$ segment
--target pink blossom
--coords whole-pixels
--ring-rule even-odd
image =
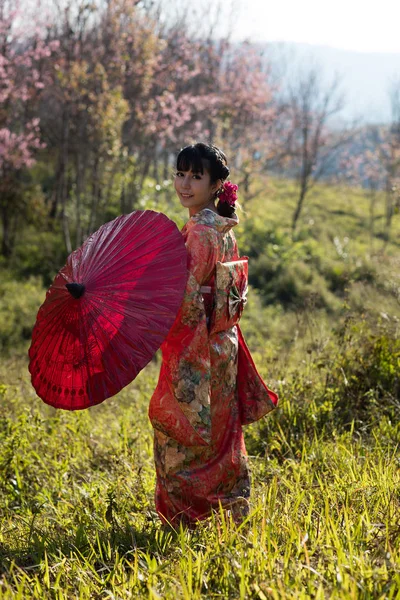
[[[229,204],[230,206],[234,206],[237,200],[238,185],[234,184],[230,181],[226,181],[223,185],[223,190],[218,197],[220,202]]]

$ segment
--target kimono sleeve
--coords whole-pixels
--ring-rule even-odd
[[[277,406],[278,402],[278,398],[277,394],[268,388],[258,372],[244,338],[239,325],[237,325],[238,337],[239,344],[238,355],[237,385],[241,422],[243,426],[254,422],[260,419]]]
[[[211,367],[209,340],[203,296],[200,290],[213,273],[216,261],[216,242],[212,228],[197,226],[188,232],[185,240],[188,252],[188,264],[189,276],[181,307],[174,323],[162,347],[163,361],[159,382],[151,403],[151,417],[165,435],[181,440],[181,444],[198,446],[209,444],[211,439],[210,393]]]
[[[201,286],[208,282],[214,272],[217,259],[217,245],[216,232],[209,227],[205,226],[198,226],[190,231],[186,239],[186,245],[188,253],[188,267],[189,275],[179,317],[182,324],[193,328],[200,324],[207,330],[205,311],[203,297],[200,291]]]
[[[199,286],[204,285],[210,278],[213,273],[217,260],[217,232],[208,226],[199,226],[189,231],[186,241],[186,247],[189,255],[188,266],[189,273],[194,277]]]

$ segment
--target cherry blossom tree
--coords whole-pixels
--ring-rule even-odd
[[[389,91],[391,106],[392,122],[387,132],[386,141],[382,148],[381,155],[381,159],[386,171],[386,241],[390,240],[392,220],[395,213],[400,211],[400,77],[397,81],[393,81],[390,87]]]
[[[52,174],[47,189],[50,218],[61,222],[66,251],[70,251],[106,218],[119,211],[128,212],[137,207],[147,176],[168,178],[173,156],[183,144],[200,139],[221,144],[242,176],[243,189],[248,192],[249,178],[259,155],[267,156],[271,149],[269,133],[275,116],[274,95],[265,61],[250,44],[235,45],[224,39],[216,41],[213,36],[214,22],[204,19],[202,35],[195,31],[183,14],[175,22],[161,18],[162,3],[125,0],[94,1],[88,4],[85,0],[53,0],[54,8],[44,28],[31,35],[26,28],[14,41],[9,33],[17,29],[18,17],[10,12],[0,75],[5,81],[12,80],[13,91],[4,86],[9,101],[1,121],[0,144],[3,158],[2,173],[11,172],[14,183],[23,171],[28,172],[38,152],[42,153]],[[8,183],[8,193],[16,194]],[[11,202],[7,202],[8,218]]]
[[[220,84],[218,88],[218,110],[216,115],[215,124],[218,133],[217,138],[228,151],[233,160],[233,164],[240,174],[240,182],[243,197],[247,199],[251,197],[250,182],[255,173],[260,172],[275,150],[273,143],[274,136],[273,132],[279,108],[275,98],[276,86],[271,81],[268,63],[262,53],[254,46],[245,43],[239,46],[232,46],[227,49],[226,56],[223,62],[218,80]]]
[[[33,165],[39,152],[44,146],[40,131],[40,120],[37,115],[37,105],[40,96],[48,80],[48,60],[58,47],[57,39],[47,44],[45,37],[44,23],[34,22],[27,23],[22,18],[22,6],[18,1],[0,0],[0,177],[0,214],[2,233],[1,254],[6,257],[11,256],[18,221],[24,214],[27,208],[24,204],[23,185],[23,172]]]
[[[375,233],[376,206],[386,184],[386,173],[381,159],[382,133],[382,128],[379,126],[366,126],[356,131],[351,144],[346,149],[338,164],[339,172],[337,177],[338,181],[345,182],[351,185],[355,185],[363,188],[369,201],[369,227],[371,248],[374,244]]]

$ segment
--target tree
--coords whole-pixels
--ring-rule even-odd
[[[340,112],[344,104],[344,100],[340,90],[340,80],[336,75],[328,86],[324,85],[322,73],[318,68],[314,67],[307,71],[301,71],[293,84],[289,86],[289,92],[285,104],[285,117],[288,129],[286,158],[289,170],[295,173],[298,180],[299,190],[297,202],[292,218],[292,229],[294,233],[303,208],[306,197],[312,187],[321,177],[327,173],[330,165],[340,149],[349,142],[353,134],[352,130],[335,130],[329,128],[332,118]]]
[[[366,148],[364,159],[364,171],[368,177],[369,188],[382,189],[385,193],[385,246],[390,239],[392,220],[394,215],[400,208],[400,80],[393,82],[389,90],[391,105],[392,120],[390,126],[377,126],[370,128],[370,137],[373,144]]]
[[[381,159],[382,135],[383,127],[375,125],[361,128],[355,132],[352,142],[345,150],[339,163],[339,167],[338,180],[347,182],[361,187],[364,189],[369,200],[369,224],[371,247],[372,247],[375,234],[375,212],[376,204],[380,194],[385,187],[386,183],[386,173]]]
[[[393,82],[389,90],[392,121],[387,133],[386,145],[385,143],[382,148],[381,157],[387,174],[386,181],[386,240],[389,241],[391,232],[392,219],[396,210],[400,210],[400,78]]]
[[[13,135],[21,135],[20,124],[25,123],[25,145],[18,137],[18,148],[30,150],[24,163],[26,174],[36,152],[46,144],[45,157],[53,174],[46,183],[49,222],[60,221],[67,253],[75,247],[107,217],[137,208],[147,176],[168,179],[172,155],[184,144],[199,138],[222,144],[235,168],[242,174],[244,191],[248,190],[249,177],[258,156],[268,154],[271,143],[268,135],[275,116],[273,90],[269,82],[266,62],[250,44],[230,45],[227,39],[216,41],[212,36],[214,20],[202,19],[202,36],[182,15],[173,21],[160,18],[160,6],[137,0],[99,0],[89,3],[84,0],[53,0],[54,10],[43,31],[36,38],[23,31],[20,36],[19,53],[32,48],[44,48],[45,70],[32,69],[25,81],[37,82],[30,87],[39,91],[21,100],[20,123],[14,118]],[[16,206],[14,191],[14,203],[7,202],[7,207]],[[7,114],[13,114],[11,103]]]
[[[50,215],[54,219],[60,219],[67,252],[80,245],[85,238],[104,221],[103,210],[111,195],[123,151],[122,146],[122,128],[128,113],[128,104],[124,98],[121,83],[121,62],[118,55],[118,39],[100,19],[96,5],[72,1],[64,5],[53,22],[51,34],[60,38],[60,47],[57,57],[53,64],[53,74],[52,85],[48,86],[42,107],[43,127],[49,146],[53,151],[55,173]]]
[[[39,126],[41,121],[37,116],[37,105],[41,94],[48,80],[48,59],[58,47],[57,39],[48,44],[44,38],[44,25],[37,21],[27,25],[22,19],[22,8],[19,3],[6,0],[0,0],[0,157],[0,214],[2,233],[1,254],[7,258],[11,255],[19,219],[25,215],[27,208],[24,197],[24,177],[28,168],[34,164],[38,151],[44,147]]]
[[[269,65],[262,53],[258,52],[258,48],[244,42],[244,44],[227,47],[219,73],[217,87],[218,93],[217,112],[215,120],[216,138],[227,150],[232,158],[232,162],[241,177],[240,181],[242,196],[247,199],[251,198],[250,185],[250,180],[257,170],[261,170],[262,161],[266,161],[275,151],[272,141],[273,137],[272,133],[277,116],[278,108],[275,97],[275,88],[270,79]]]

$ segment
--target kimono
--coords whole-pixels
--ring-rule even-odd
[[[247,514],[250,489],[249,471],[242,426],[261,418],[276,406],[278,398],[263,381],[257,371],[238,324],[246,300],[247,282],[247,257],[240,257],[232,228],[238,223],[237,218],[225,218],[209,209],[204,209],[191,217],[182,230],[188,253],[189,276],[182,304],[175,321],[162,347],[162,362],[158,383],[150,402],[149,417],[154,429],[154,454],[157,479],[155,497],[156,509],[162,521],[175,524],[181,521],[190,524],[207,517],[221,506],[231,510],[234,516]]]

